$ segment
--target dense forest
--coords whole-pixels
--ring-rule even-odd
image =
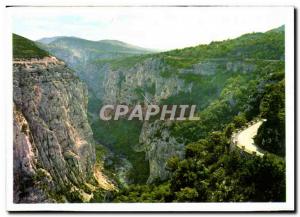
[[[202,103],[203,109],[197,114],[201,117],[200,121],[175,122],[170,128],[171,132],[176,138],[184,140],[185,148],[185,155],[183,159],[172,157],[167,161],[167,168],[171,173],[170,179],[165,181],[158,181],[150,185],[132,185],[120,191],[113,200],[118,202],[216,202],[233,201],[237,202],[244,201],[285,201],[285,131],[284,60],[284,50],[283,35],[278,29],[264,34],[247,34],[238,39],[221,42],[216,42],[206,45],[181,50],[177,50],[161,54],[167,63],[177,68],[188,67],[202,59],[213,58],[241,59],[255,62],[257,67],[252,74],[235,73],[225,75],[220,73],[216,75],[222,77],[218,80],[214,75],[214,84],[223,90],[206,106]],[[248,154],[240,150],[230,150],[230,138],[233,131],[239,128],[256,117],[267,119],[260,128],[255,140],[257,145],[266,151],[264,157],[260,157]],[[184,103],[186,99],[200,100],[212,92],[209,88],[215,88],[207,81],[206,93],[204,90],[206,81],[192,74],[184,74],[185,78],[190,82],[194,79],[200,84],[193,96],[186,95],[181,98],[174,97],[168,100],[172,103],[177,102]]]
[[[172,127],[172,132],[178,137],[186,139],[184,160],[175,157],[168,159],[167,168],[172,174],[170,180],[149,185],[132,185],[119,193],[114,200],[119,202],[126,201],[167,202],[176,201],[180,202],[187,201],[264,201],[285,201],[285,174],[284,143],[285,129],[284,106],[284,66],[281,62],[275,66],[263,68],[257,80],[239,87],[247,91],[251,90],[251,95],[245,99],[242,94],[236,101],[243,103],[240,112],[228,111],[228,106],[220,98],[204,111],[200,112],[201,121],[196,122],[175,123]],[[235,128],[239,128],[257,116],[268,119],[261,127],[255,141],[261,148],[267,151],[263,158],[247,154],[239,150],[230,151],[230,137]]]

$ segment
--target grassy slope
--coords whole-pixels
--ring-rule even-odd
[[[42,58],[50,55],[49,54],[49,53],[43,50],[36,46],[36,44],[32,41],[16,34],[13,34],[13,58],[25,59],[36,58]]]

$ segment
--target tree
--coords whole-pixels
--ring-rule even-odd
[[[284,84],[284,80],[283,80],[275,84],[268,85],[268,90],[263,98],[260,106],[261,116],[267,120],[262,125],[259,129],[257,135],[255,138],[255,143],[263,149],[272,153],[277,154],[281,156],[285,156],[285,99],[284,92],[285,88]]]
[[[245,116],[245,114],[241,114],[236,116],[235,116],[233,120],[233,121],[235,128],[240,128],[244,126],[247,122],[247,120]]]
[[[199,195],[196,189],[195,188],[185,187],[186,188],[182,188],[179,192],[176,192],[176,200],[174,201],[183,202],[190,202],[197,201],[197,199]]]

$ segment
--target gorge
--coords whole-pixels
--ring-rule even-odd
[[[20,203],[25,202],[101,202],[105,201],[126,202],[261,201],[285,201],[285,162],[285,140],[284,80],[285,76],[284,47],[284,26],[262,33],[251,33],[232,39],[163,52],[141,48],[123,42],[112,40],[91,41],[73,37],[58,37],[43,39],[34,42],[14,34],[14,153],[15,201]],[[257,130],[256,144],[266,151],[263,158],[252,156],[240,151],[230,152],[230,139],[236,129],[241,128],[257,117],[267,119]],[[157,108],[170,108],[174,105],[187,105],[196,120],[161,120]],[[103,113],[104,120],[99,118],[100,108],[108,106],[119,115],[113,114],[110,121]],[[147,114],[146,106],[157,106],[148,112],[148,120],[142,120],[139,112]],[[259,179],[267,173],[269,178],[277,181],[268,186],[264,180]]]

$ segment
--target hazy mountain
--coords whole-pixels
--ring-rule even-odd
[[[73,37],[56,37],[52,38],[45,38],[37,41],[37,45],[51,54],[65,61],[68,65],[70,67],[75,70],[75,72],[81,79],[86,81],[91,79],[85,77],[88,76],[90,70],[94,72],[93,62],[100,59],[103,60],[109,60],[139,55],[153,53],[154,51],[125,43],[120,41],[114,40],[106,40],[94,41]]]
[[[96,59],[109,59],[128,56],[136,55],[140,54],[153,53],[154,51],[125,43],[120,41],[114,40],[107,40],[93,41],[79,38],[75,37],[70,37],[58,36],[60,37],[47,38],[43,38],[37,41],[38,42],[43,44],[42,46],[47,50],[60,58],[65,59],[66,57],[73,58],[77,61],[70,61],[75,63],[78,62],[83,62],[90,61]]]
[[[53,37],[45,37],[40,39],[35,42],[37,42],[45,44],[48,44],[60,38],[63,38],[65,36],[57,36]]]

